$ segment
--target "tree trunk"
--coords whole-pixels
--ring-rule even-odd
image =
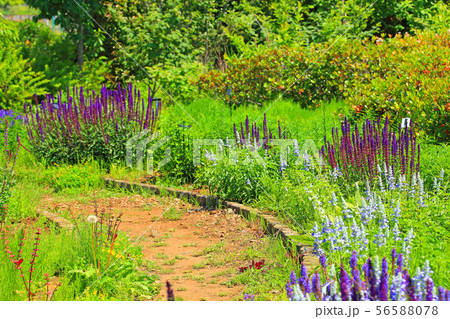
[[[80,74],[83,70],[84,56],[84,27],[81,21],[79,31],[79,39],[77,47],[77,57],[79,68]]]

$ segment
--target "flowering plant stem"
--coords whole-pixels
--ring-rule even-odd
[[[98,272],[99,270],[99,266],[98,268],[97,261],[95,252],[96,248],[95,246],[94,231],[94,224],[92,224],[92,233],[91,231],[92,235],[92,239],[93,253],[94,263],[94,267],[95,267]],[[100,277],[100,273],[99,271],[99,275]]]

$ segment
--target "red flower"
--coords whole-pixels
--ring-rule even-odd
[[[20,266],[23,261],[23,259],[18,259],[20,260],[14,260],[13,262],[17,268]]]
[[[265,260],[261,260],[261,261],[254,263],[254,261],[252,261],[253,267],[256,269],[261,269],[264,264],[265,264]]]
[[[243,272],[249,268],[250,267],[240,267],[239,270],[239,272],[243,273]]]

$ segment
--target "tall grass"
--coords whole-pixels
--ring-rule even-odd
[[[259,126],[263,121],[265,111],[268,123],[268,127],[276,128],[279,121],[290,130],[288,132],[291,138],[305,139],[310,138],[317,142],[322,140],[324,135],[334,126],[339,124],[338,120],[333,114],[343,105],[343,101],[335,101],[328,103],[324,103],[319,109],[305,109],[293,102],[285,100],[279,100],[275,104],[269,103],[260,108],[249,106],[242,106],[232,110],[230,116],[230,107],[223,102],[208,98],[197,100],[188,105],[184,106],[184,111],[177,106],[168,109],[166,113],[162,114],[161,123],[162,130],[179,126],[192,126],[188,129],[192,131],[193,136],[208,138],[218,138],[233,137],[233,124],[243,122],[248,115],[250,122],[256,122]]]

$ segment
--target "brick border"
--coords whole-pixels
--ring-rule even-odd
[[[239,203],[227,201],[223,201],[213,196],[203,195],[189,191],[171,188],[162,186],[139,183],[135,183],[122,180],[117,180],[109,178],[104,178],[105,184],[108,187],[125,189],[129,191],[136,191],[140,192],[145,191],[158,195],[162,195],[166,194],[174,197],[187,199],[189,201],[198,203],[199,206],[210,207],[215,207],[222,206],[232,210],[247,219],[260,219],[267,233],[276,237],[280,237],[285,242],[293,244],[296,248],[297,252],[304,254],[304,262],[307,267],[318,265],[318,258],[312,254],[313,247],[299,242],[296,238],[300,237],[298,233],[282,223],[279,219],[273,216],[261,213],[257,209],[243,205]]]

